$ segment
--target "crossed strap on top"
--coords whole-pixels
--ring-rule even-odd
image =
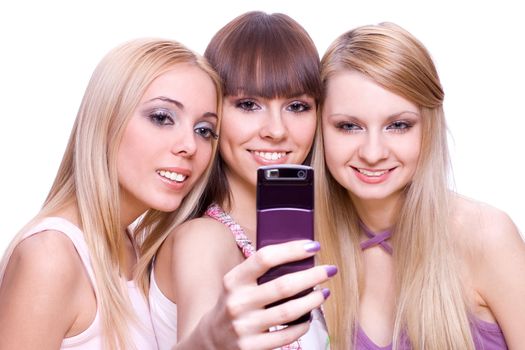
[[[376,233],[372,232],[364,223],[360,222],[360,227],[369,238],[369,239],[360,243],[361,249],[364,250],[368,248],[376,245],[380,245],[385,251],[391,255],[393,254],[393,248],[386,240],[390,238],[392,234],[392,230],[386,230],[382,232]]]

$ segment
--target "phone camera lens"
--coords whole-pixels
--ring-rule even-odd
[[[267,179],[278,178],[279,176],[279,170],[277,169],[271,169],[266,171],[266,177]]]
[[[303,179],[307,178],[306,177],[306,172],[303,170],[299,170],[297,173],[298,178]]]

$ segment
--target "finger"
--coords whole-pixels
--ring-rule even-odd
[[[275,331],[255,334],[251,336],[241,339],[238,346],[242,349],[265,350],[279,348],[292,343],[305,334],[309,328],[309,322],[291,326]]]
[[[304,240],[298,240],[264,247],[259,250],[242,263],[238,265],[225,275],[225,279],[226,285],[233,288],[238,285],[245,285],[251,283],[256,283],[257,278],[264,274],[266,271],[275,266],[294,261],[298,261],[314,255],[320,248],[319,243],[314,241]]]
[[[272,327],[289,323],[294,321],[304,315],[309,313],[313,310],[320,307],[329,295],[330,294],[329,289],[325,288],[320,290],[316,290],[300,298],[290,300],[267,309],[261,309],[255,312],[255,316],[258,318],[261,329],[268,329]]]
[[[309,269],[287,274],[258,286],[258,293],[252,297],[255,303],[256,301],[255,296],[261,296],[261,300],[258,302],[262,305],[267,305],[279,300],[294,296],[301,292],[312,288],[326,281],[337,273],[337,268],[332,265],[321,265]]]
[[[227,307],[232,315],[238,315],[247,310],[259,309],[276,302],[296,295],[306,290],[311,289],[324,282],[337,273],[337,267],[330,265],[321,265],[305,270],[287,274],[261,285],[254,285],[235,291],[227,301]]]
[[[297,299],[292,299],[281,304],[265,309],[254,310],[244,315],[244,317],[235,321],[234,327],[238,334],[254,334],[263,332],[273,327],[289,323],[319,307],[326,299],[329,295],[329,290],[325,288],[321,290],[317,290]]]

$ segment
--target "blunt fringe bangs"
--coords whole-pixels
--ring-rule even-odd
[[[225,89],[225,95],[236,95],[240,94],[261,96],[265,98],[290,97],[306,94],[310,95],[320,102],[322,91],[319,56],[312,40],[305,30],[294,20],[286,15],[277,13],[273,14],[268,14],[261,12],[249,12],[236,18],[218,32],[209,43],[204,55],[222,78]]]

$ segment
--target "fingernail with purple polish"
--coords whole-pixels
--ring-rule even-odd
[[[308,252],[316,252],[320,250],[320,243],[316,241],[312,241],[308,243],[307,242],[304,246],[304,249]]]
[[[332,265],[325,267],[326,271],[328,277],[331,277],[337,274],[338,270],[336,266]]]
[[[325,300],[329,297],[331,292],[330,291],[328,288],[323,288],[322,291],[323,296]]]

